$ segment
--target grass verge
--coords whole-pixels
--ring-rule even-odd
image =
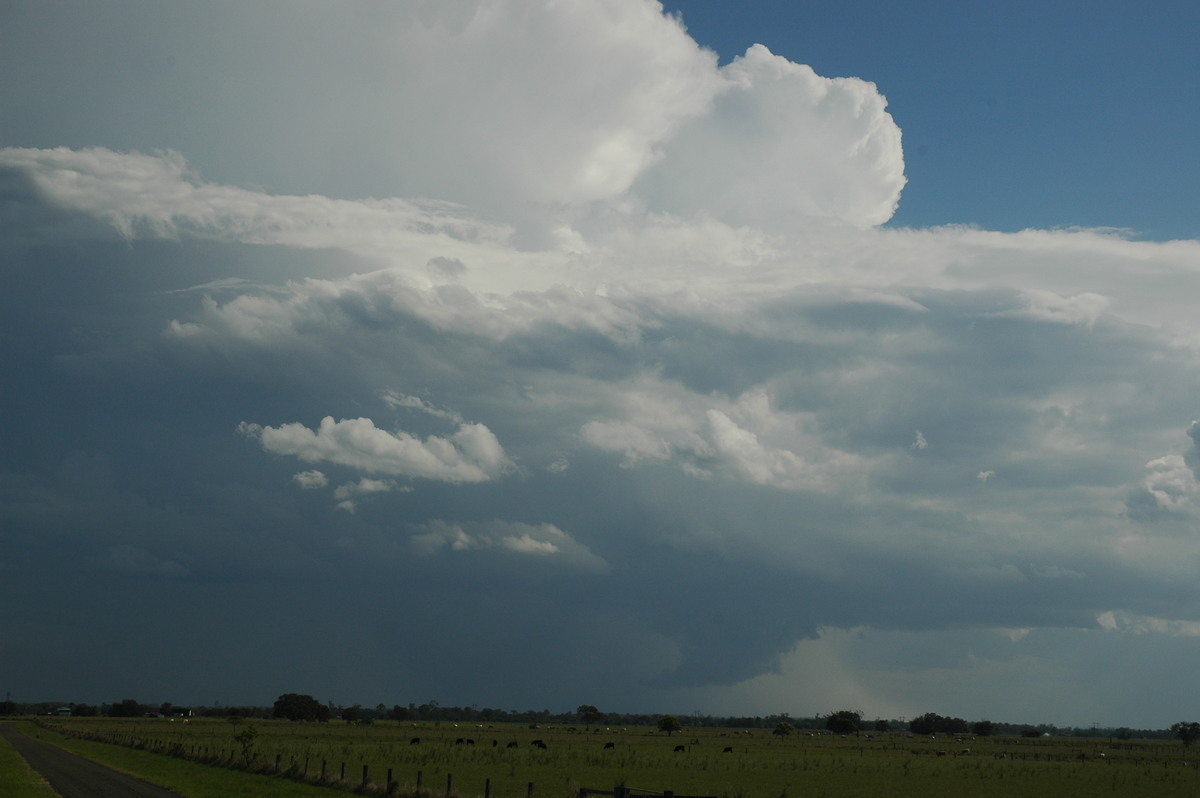
[[[3,795],[7,798],[58,798],[58,795],[38,773],[32,769],[7,740],[0,738],[0,784],[3,788]]]
[[[324,798],[348,795],[344,791],[293,782],[271,776],[252,774],[190,762],[164,755],[78,739],[23,723],[22,728],[26,733],[119,771],[132,775],[190,798]],[[5,741],[0,740],[0,784],[7,784],[4,767],[9,755],[32,774],[25,762]],[[54,798],[57,794],[46,785],[43,792],[12,793],[13,798]],[[34,779],[44,784],[34,772]]]

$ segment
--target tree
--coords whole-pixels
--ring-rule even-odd
[[[576,713],[582,722],[588,725],[599,723],[603,716],[596,706],[583,704],[576,709]]]
[[[960,718],[952,717],[945,717],[933,712],[929,712],[911,720],[909,724],[909,730],[916,734],[932,734],[936,733],[957,734],[966,732],[969,728],[966,721]]]
[[[281,695],[274,703],[274,718],[286,718],[293,721],[328,721],[330,716],[329,708],[321,704],[310,695],[290,693]]]
[[[791,723],[784,721],[779,721],[771,733],[782,738],[786,737],[794,732],[795,728]]]
[[[860,712],[845,710],[841,710],[830,714],[825,720],[825,725],[826,729],[836,734],[847,734],[856,732],[861,728],[862,720]]]
[[[241,746],[243,761],[249,765],[254,755],[254,742],[258,733],[256,728],[251,724],[236,735],[235,739]]]
[[[144,711],[141,705],[135,699],[125,699],[118,703],[111,705],[108,712],[109,716],[114,717],[139,717],[143,715]]]
[[[1174,724],[1169,728],[1173,736],[1181,740],[1186,748],[1196,739],[1200,738],[1200,723],[1196,722],[1179,722]]]
[[[994,729],[994,724],[988,720],[981,720],[972,724],[971,729],[973,734],[977,736],[992,736]]]
[[[874,723],[874,729],[876,732],[887,733],[890,729],[890,722],[885,719],[877,719]]]
[[[666,732],[670,736],[675,732],[682,729],[682,724],[675,716],[671,715],[661,717],[657,723],[659,730]]]

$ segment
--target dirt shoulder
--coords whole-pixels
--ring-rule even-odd
[[[178,794],[99,764],[46,742],[32,738],[23,733],[13,723],[0,723],[0,733],[26,761],[48,781],[53,789],[64,798],[181,798]]]

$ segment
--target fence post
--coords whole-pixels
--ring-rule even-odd
[[[527,798],[533,798],[534,794],[534,782],[529,782],[527,786]]]
[[[274,771],[277,775],[280,771],[281,754],[277,753],[275,757],[275,762]]]
[[[363,765],[362,786],[365,790],[369,783],[368,770],[369,765],[365,764]]]
[[[487,778],[485,781],[485,787],[484,798],[491,798],[491,779]]]
[[[452,789],[453,779],[453,775],[447,772],[446,792],[446,796],[450,796]]]
[[[340,767],[340,781],[345,781],[345,772],[346,766],[343,760]]]
[[[327,760],[322,759],[321,768],[321,780],[323,783],[326,779],[327,771]]]
[[[393,768],[387,768],[386,790],[386,794],[390,795],[394,793],[395,789],[395,784],[393,780]]]
[[[416,785],[418,789],[422,788],[423,784],[423,771],[417,770]]]

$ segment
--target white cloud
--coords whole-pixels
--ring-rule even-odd
[[[293,479],[302,489],[322,489],[328,485],[328,480],[325,474],[318,470],[311,470],[300,472],[293,475]]]
[[[423,440],[402,431],[391,433],[377,428],[369,418],[335,420],[327,415],[315,431],[297,423],[268,427],[244,423],[241,428],[243,432],[260,440],[263,448],[274,453],[295,456],[306,462],[327,461],[369,472],[430,479],[455,483],[488,481],[499,477],[512,466],[499,442],[487,427],[481,424],[462,424],[450,438],[431,436]]]
[[[624,420],[590,421],[581,428],[582,439],[601,450],[623,453],[626,467],[645,461],[665,461],[677,459],[683,472],[698,479],[711,479],[716,471],[745,482],[794,490],[819,490],[829,488],[833,478],[852,474],[863,466],[861,459],[823,444],[810,430],[812,416],[775,411],[766,392],[758,387],[730,402],[715,397],[690,395],[669,384],[644,379],[616,394],[614,411],[627,415]]]
[[[1143,484],[1147,492],[1153,497],[1159,508],[1166,510],[1179,511],[1191,507],[1198,488],[1196,477],[1181,455],[1168,455],[1149,462],[1145,465],[1147,473]]]
[[[373,494],[390,492],[396,489],[395,484],[389,481],[363,478],[356,482],[346,483],[335,489],[334,494],[338,508],[353,513],[357,508],[357,497]]]
[[[792,451],[765,446],[754,432],[740,427],[720,410],[709,410],[707,415],[711,442],[717,454],[737,473],[751,483],[795,489],[820,487],[824,484],[821,472]]]
[[[402,407],[417,410],[432,416],[445,419],[459,423],[463,422],[462,416],[457,413],[437,408],[419,397],[406,395],[395,391],[385,391],[381,396],[384,402],[392,407]]]
[[[545,559],[583,570],[601,573],[608,572],[608,563],[553,524],[530,524],[498,521],[469,524],[448,522],[437,520],[421,525],[410,538],[410,544],[415,554],[428,557],[447,549],[453,552],[482,551],[506,552],[535,560]]]
[[[755,45],[721,70],[728,87],[716,99],[712,112],[692,121],[665,147],[666,157],[646,174],[634,190],[649,197],[652,207],[673,212],[707,212],[730,223],[777,227],[815,219],[865,226],[881,224],[893,216],[905,180],[900,130],[886,111],[886,101],[872,83],[853,78],[823,78],[810,68],[771,53],[764,45]]]

